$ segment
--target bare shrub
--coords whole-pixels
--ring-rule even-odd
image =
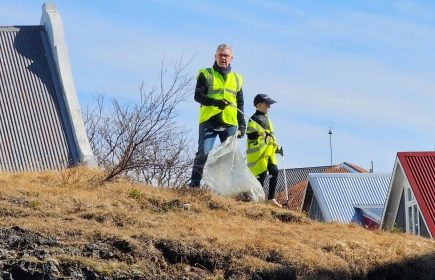
[[[97,104],[96,108],[91,109],[88,104],[84,109],[84,121],[91,146],[98,163],[105,173],[103,181],[110,181],[119,176],[128,176],[133,179],[152,185],[165,186],[179,186],[187,182],[189,176],[188,172],[192,165],[194,154],[191,150],[191,140],[188,139],[189,131],[175,121],[179,113],[178,105],[192,95],[194,77],[186,72],[186,68],[195,56],[186,63],[181,60],[169,65],[173,67],[173,78],[167,83],[168,66],[164,66],[164,58],[162,62],[159,77],[160,85],[152,87],[147,93],[143,82],[139,90],[139,101],[132,103],[123,103],[118,99],[112,97],[110,106],[105,106],[105,96],[100,94],[94,96]]]

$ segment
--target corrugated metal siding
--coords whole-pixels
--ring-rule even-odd
[[[324,212],[325,222],[338,221],[343,223],[356,222],[361,219],[354,209],[354,205],[375,205],[384,204],[387,195],[390,179],[390,174],[356,173],[358,174],[310,174],[309,181],[318,202]]]
[[[399,152],[398,156],[401,162],[407,178],[413,191],[423,215],[433,236],[435,236],[435,152]]]
[[[78,162],[78,153],[73,139],[70,121],[66,112],[65,106],[52,57],[49,48],[46,34],[42,26],[24,26],[20,27],[0,27],[0,171],[7,172],[39,171],[46,169],[60,169],[68,165]]]

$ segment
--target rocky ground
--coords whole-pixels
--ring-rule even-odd
[[[164,260],[150,256],[149,261],[153,268],[151,273],[146,275],[138,269],[134,269],[134,261],[139,258],[148,258],[149,256],[143,256],[135,247],[124,240],[114,239],[102,239],[86,245],[74,248],[61,241],[54,238],[44,237],[35,232],[17,226],[10,228],[0,227],[0,280],[48,280],[52,279],[97,280],[131,280],[154,279],[158,280],[169,279],[191,280],[208,279],[222,279],[222,277],[215,278],[206,267],[199,264],[189,266],[189,260],[183,264],[177,263],[179,257],[175,251],[170,248],[170,244],[159,241],[156,245],[164,256]],[[130,264],[118,270],[107,273],[100,273],[93,267],[96,262],[109,262],[112,261]],[[227,275],[226,279],[233,280],[239,279],[238,274]],[[254,275],[253,279],[260,280],[264,278]],[[287,279],[295,279],[295,274],[292,270],[292,277]],[[88,259],[88,266],[83,260]]]
[[[4,228],[0,228],[0,261],[1,279],[58,279],[61,275],[71,279],[142,279],[133,275],[119,275],[108,277],[95,273],[91,268],[77,266],[76,264],[59,262],[56,256],[81,256],[85,257],[91,255],[103,259],[119,258],[120,257],[113,253],[115,244],[102,243],[94,244],[90,244],[83,249],[63,247],[61,242],[55,239],[41,236],[34,232],[18,227],[14,227],[9,229]]]
[[[128,243],[122,240],[102,240],[98,242],[86,245],[81,248],[73,248],[66,246],[60,241],[53,238],[46,238],[34,232],[19,227],[15,227],[8,229],[0,226],[0,279],[12,279],[16,280],[25,279],[107,279],[150,279],[150,276],[145,276],[139,271],[128,269],[121,272],[113,272],[110,276],[97,273],[91,266],[84,265],[83,262],[72,262],[70,257],[76,257],[90,258],[90,264],[96,260],[104,260],[108,261],[113,260],[128,262],[135,258],[135,253]],[[162,274],[156,270],[155,277],[151,276],[154,279],[169,279],[167,275],[162,277],[157,274]],[[201,273],[195,272],[199,278],[193,278],[186,276],[186,279],[201,279]],[[186,273],[193,272],[187,264],[184,269]]]

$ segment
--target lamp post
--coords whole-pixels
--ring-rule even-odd
[[[332,169],[332,135],[331,126],[329,129],[328,135],[329,133],[330,139],[330,162],[331,160],[330,164]]]

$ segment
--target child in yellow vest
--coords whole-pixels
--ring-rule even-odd
[[[276,160],[275,153],[280,153],[279,146],[275,140],[273,128],[272,124],[267,114],[270,110],[270,105],[277,102],[273,100],[266,94],[257,94],[254,99],[254,106],[256,107],[256,111],[248,122],[246,133],[247,137],[246,151],[247,157],[247,163],[249,168],[253,174],[259,181],[262,187],[269,172],[269,189],[268,198],[266,202],[270,204],[282,207],[275,199],[275,195],[278,173],[278,168]]]

